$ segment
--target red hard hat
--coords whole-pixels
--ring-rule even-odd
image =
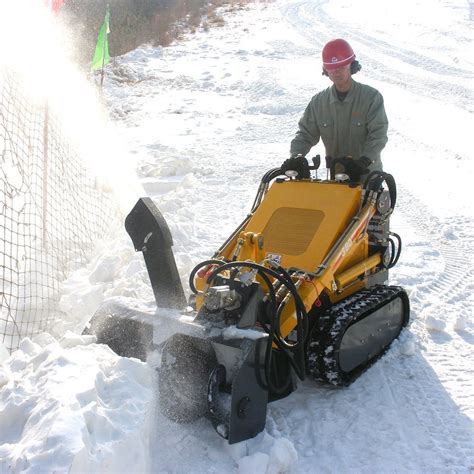
[[[355,60],[355,55],[353,50],[347,41],[340,39],[336,39],[327,43],[324,47],[322,53],[323,64],[323,68],[331,70],[350,64]]]

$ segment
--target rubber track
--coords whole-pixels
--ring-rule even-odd
[[[347,386],[366,370],[383,354],[385,350],[356,370],[346,373],[339,368],[339,348],[344,334],[350,325],[360,320],[377,309],[386,301],[390,301],[398,294],[404,290],[398,286],[377,285],[370,288],[362,290],[330,308],[319,318],[312,331],[307,349],[307,371],[315,380],[337,386]]]

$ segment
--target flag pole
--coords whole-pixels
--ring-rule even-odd
[[[101,91],[103,86],[105,75],[105,66],[109,63],[110,59],[108,48],[109,19],[110,15],[109,8],[109,4],[107,4],[105,17],[102,25],[99,30],[98,38],[92,61],[91,67],[91,71],[101,70],[101,77],[99,87]]]
[[[107,24],[107,28],[103,37],[103,50],[104,52],[102,56],[102,63],[101,74],[100,89],[102,90],[103,86],[105,71],[104,72],[105,62],[105,50],[108,39],[108,30],[109,26],[108,22],[110,21],[109,18],[108,19]],[[108,17],[109,17],[109,4],[107,4],[106,9],[106,17]]]

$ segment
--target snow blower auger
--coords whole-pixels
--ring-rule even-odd
[[[186,303],[171,249],[172,239],[166,222],[149,198],[140,199],[125,221],[136,251],[143,252],[158,308],[155,314],[127,309],[116,302],[99,309],[87,329],[120,354],[145,358],[147,350],[161,350],[161,366],[159,370],[159,394],[161,411],[175,422],[188,422],[207,415],[218,433],[232,444],[253,437],[265,428],[267,402],[289,395],[296,387],[296,381],[309,376],[318,381],[346,387],[382,355],[409,321],[409,299],[402,287],[387,285],[388,270],[396,264],[401,250],[401,238],[389,230],[389,219],[396,202],[396,186],[392,176],[383,172],[371,172],[363,184],[354,183],[346,173],[335,174],[336,166],[343,167],[346,159],[336,159],[331,166],[329,179],[296,179],[295,172],[282,173],[281,169],[270,170],[263,177],[250,213],[213,256],[197,265],[190,274],[188,285],[195,296],[193,313],[180,314]]]

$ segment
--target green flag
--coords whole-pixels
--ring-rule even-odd
[[[108,45],[109,22],[109,12],[108,7],[107,9],[104,21],[100,29],[96,46],[91,66],[91,71],[103,68],[107,64],[109,63],[110,59]]]

